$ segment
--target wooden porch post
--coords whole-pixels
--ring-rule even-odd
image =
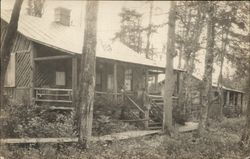
[[[155,77],[155,91],[159,90],[158,89],[158,74],[156,74]]]
[[[147,119],[144,124],[146,129],[148,129],[149,121],[149,112],[150,106],[148,96],[149,92],[148,81],[148,75],[149,77],[148,73],[148,69],[146,67],[145,74],[145,88],[143,100],[145,101],[143,101],[145,108],[146,106],[145,117],[143,118]]]
[[[238,94],[237,97],[237,104],[239,111],[240,115],[241,113],[241,109],[242,111],[241,106],[241,95],[242,97],[241,93],[236,93]]]
[[[117,104],[118,103],[117,98],[117,94],[118,90],[117,85],[117,64],[115,61],[113,69],[114,79],[114,94],[115,92],[114,96],[115,104]]]
[[[178,96],[179,96],[180,88],[180,84],[179,86],[180,82],[180,73],[181,72],[177,71],[177,84],[176,82],[177,89],[177,93],[176,91],[177,95]]]
[[[233,102],[232,103],[235,110],[235,106],[236,102],[235,103],[236,95],[234,91],[233,94]]]
[[[76,106],[76,102],[77,82],[78,77],[77,76],[77,67],[78,69],[77,64],[77,56],[73,56],[72,59],[72,106],[74,107]]]
[[[31,76],[30,89],[30,102],[31,106],[33,104],[35,104],[35,95],[34,93],[35,89],[34,91],[35,85],[35,73],[36,71],[34,58],[37,56],[36,47],[35,49],[34,44],[32,41],[30,44],[30,65],[31,71],[30,78]]]
[[[228,90],[227,92],[226,105],[227,106],[229,106],[230,102],[230,92]]]

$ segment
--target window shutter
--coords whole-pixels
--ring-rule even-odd
[[[9,64],[8,62],[7,70],[5,76],[4,86],[7,87],[15,87],[15,64],[16,54],[12,53],[10,57]]]

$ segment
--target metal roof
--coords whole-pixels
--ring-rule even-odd
[[[44,19],[22,14],[20,17],[18,27],[18,31],[29,39],[35,42],[69,53],[74,54],[80,54],[82,53],[84,34],[84,29],[79,27],[69,26],[64,26],[55,22],[44,21]],[[148,66],[159,68],[165,68],[165,63],[148,59],[144,56],[139,54],[126,46],[119,41],[112,42],[110,41],[103,41],[99,35],[97,39],[97,43],[96,58],[102,58],[120,61],[123,62],[138,64]],[[1,17],[4,21],[9,22],[11,14],[11,10],[1,10]]]
[[[242,93],[246,93],[240,90],[227,87],[223,85],[222,88],[223,90],[235,92]],[[202,77],[195,75],[197,74],[192,74],[192,77],[197,79],[198,80],[202,81]],[[216,87],[218,87],[218,82],[213,80],[212,83],[212,87],[218,88]]]
[[[222,89],[228,91],[236,92],[241,93],[246,93],[240,90],[231,88],[224,86],[222,86]],[[213,83],[212,86],[216,88],[218,87],[218,84],[217,83]]]

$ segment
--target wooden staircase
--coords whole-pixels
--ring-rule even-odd
[[[137,104],[132,98],[128,97],[128,98],[130,102],[133,106],[133,109],[128,109],[129,111],[128,116],[131,121],[140,122],[144,123],[144,128],[148,129],[149,130],[157,130],[162,129],[163,125],[163,117],[164,101],[162,96],[160,95],[146,95],[146,102],[149,106],[149,110],[144,106]],[[178,97],[172,97],[173,107],[177,105],[178,103]]]
[[[150,120],[148,125],[148,129],[153,130],[155,130],[162,129],[163,119],[163,108],[164,104],[163,97],[159,95],[148,95],[148,99],[150,106],[149,112],[149,116]]]
[[[147,101],[150,106],[150,108],[149,110],[144,106],[137,104],[135,100],[134,100],[130,97],[126,95],[125,96],[127,100],[127,105],[131,105],[127,107],[126,119],[127,118],[130,120],[124,120],[122,121],[133,122],[139,122],[143,124],[145,129],[152,130],[157,130],[162,129],[163,113],[163,105],[164,105],[162,96],[150,95],[147,96]]]

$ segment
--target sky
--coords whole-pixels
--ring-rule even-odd
[[[135,9],[139,12],[143,14],[143,18],[142,23],[143,26],[147,26],[149,19],[149,3],[144,1],[99,1],[98,22],[98,32],[104,36],[102,37],[109,39],[113,38],[115,33],[119,31],[120,27],[120,19],[119,14],[121,11],[122,7],[127,7],[131,9]],[[81,26],[84,19],[85,11],[84,13],[85,5],[86,1],[75,1],[69,0],[71,1],[62,0],[56,1],[58,0],[46,0],[44,8],[44,12],[43,17],[51,21],[55,20],[54,19],[54,8],[59,7],[66,7],[71,9],[71,13],[72,25],[77,26]],[[160,24],[166,22],[168,17],[167,14],[161,14],[168,11],[169,7],[169,2],[163,1],[155,1],[154,4],[152,23],[155,24]],[[153,45],[161,51],[163,46],[166,42],[167,32],[167,27],[163,27],[158,33],[152,35],[152,41]],[[13,8],[14,0],[1,0],[2,8],[9,9]],[[27,8],[27,0],[24,1],[22,8],[22,13],[25,14],[26,12],[25,8]]]
[[[150,5],[149,2],[143,1],[100,1],[99,5],[98,18],[98,34],[105,40],[112,39],[115,33],[119,31],[120,27],[120,19],[119,14],[123,6],[131,9],[134,9],[143,14],[142,25],[147,26],[149,22],[149,9]],[[46,0],[43,17],[50,21],[54,21],[54,9],[57,7],[65,7],[71,10],[71,16],[72,26],[83,26],[85,10],[86,1],[74,1],[58,0],[60,1],[52,0]],[[160,24],[168,22],[168,13],[170,5],[168,1],[154,1],[153,6],[153,11],[152,24]],[[168,29],[167,25],[158,30],[158,33],[153,34],[151,39],[151,43],[156,47],[158,52],[160,52],[164,55],[162,51],[163,46],[166,45],[167,37],[167,29]],[[196,65],[195,75],[201,78],[204,72],[205,50],[201,50],[198,54],[198,58],[200,62],[197,62]],[[14,0],[1,0],[1,9],[13,9]],[[225,63],[224,69],[229,71],[224,71],[224,76],[227,72],[232,75],[234,71],[229,65]],[[218,77],[219,72],[219,68],[216,64],[214,67],[215,71],[213,75],[214,82]],[[27,0],[24,0],[22,8],[22,14],[26,14]],[[177,66],[178,56],[174,60],[174,65]],[[163,60],[165,59],[163,56]]]

